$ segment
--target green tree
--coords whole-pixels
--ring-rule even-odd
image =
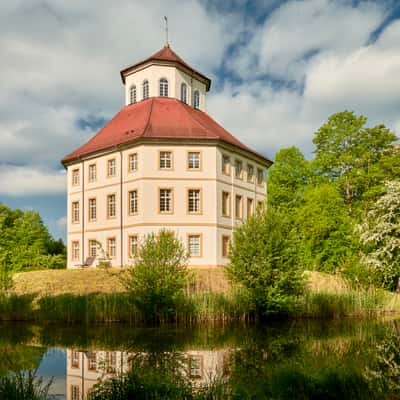
[[[354,202],[362,199],[364,193],[369,191],[373,187],[382,184],[381,176],[373,166],[379,163],[384,153],[393,151],[394,143],[398,138],[382,124],[372,127],[366,127],[367,118],[363,116],[356,116],[353,112],[345,111],[331,116],[326,123],[319,128],[315,135],[313,141],[316,146],[315,152],[316,156],[313,163],[317,172],[321,174],[337,184],[350,209]]]
[[[149,320],[159,320],[165,318],[167,319],[173,316],[178,306],[182,303],[187,276],[187,256],[183,245],[172,231],[162,230],[156,234],[154,233],[147,235],[139,250],[138,255],[135,260],[134,266],[129,269],[128,276],[124,281],[126,287],[132,297],[132,300],[136,307],[142,311]]]
[[[310,179],[310,170],[309,163],[304,157],[300,150],[295,147],[288,148],[282,149],[276,154],[274,164],[269,171],[267,184],[268,186],[268,204],[274,207],[282,207],[293,206],[298,198],[297,193],[307,185]]]
[[[304,268],[321,270],[327,272],[334,272],[341,263],[357,248],[354,236],[352,223],[348,215],[347,209],[336,187],[331,184],[325,183],[314,187],[310,187],[303,193],[301,205],[297,210],[295,217],[295,222],[299,236],[299,244],[297,248],[299,260]]]
[[[290,311],[298,295],[302,292],[303,286],[302,272],[299,268],[293,251],[296,245],[293,239],[292,225],[285,213],[269,207],[265,212],[260,212],[235,229],[230,257],[230,263],[227,269],[228,275],[233,282],[238,283],[247,289],[259,315],[265,315],[284,313]]]
[[[394,181],[386,183],[386,193],[382,195],[368,213],[366,218],[363,223],[358,226],[358,230],[360,233],[360,238],[365,247],[364,250],[364,262],[366,266],[372,268],[375,278],[375,282],[390,290],[400,290],[400,181]]]

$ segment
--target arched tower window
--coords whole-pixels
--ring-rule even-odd
[[[182,83],[181,86],[181,101],[185,103],[187,103],[187,85],[184,83]]]
[[[200,94],[198,90],[195,90],[194,93],[193,102],[193,106],[195,109],[199,109],[200,105]]]
[[[161,78],[159,84],[160,82],[160,97],[168,97],[168,83],[167,79],[163,78]]]
[[[136,94],[136,85],[132,85],[130,88],[130,104],[136,103],[137,99]]]
[[[143,99],[147,99],[149,96],[149,84],[148,80],[144,80],[142,86],[143,95]]]

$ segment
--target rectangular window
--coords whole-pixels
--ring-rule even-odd
[[[97,177],[97,169],[96,164],[90,164],[89,167],[89,182],[92,182],[96,181]]]
[[[262,201],[257,201],[257,211],[262,211],[264,207],[264,202]]]
[[[77,385],[71,385],[71,400],[81,400],[80,393],[80,387]]]
[[[116,352],[114,351],[112,352],[106,352],[105,360],[106,370],[107,373],[115,373],[116,371]]]
[[[116,196],[115,194],[111,194],[107,196],[107,217],[110,218],[115,218],[116,216]]]
[[[191,213],[200,213],[201,211],[201,194],[200,189],[189,189],[188,192],[188,212]]]
[[[172,190],[170,189],[160,189],[159,197],[159,209],[160,213],[172,213]]]
[[[129,214],[134,214],[138,213],[138,194],[137,190],[134,190],[129,192]]]
[[[89,200],[89,221],[96,221],[97,215],[97,208],[96,199],[94,198],[90,199]]]
[[[230,240],[230,236],[226,235],[223,235],[222,238],[222,256],[226,258],[227,257],[229,256]]]
[[[138,157],[137,153],[134,153],[129,155],[129,171],[132,172],[136,171],[138,167]]]
[[[247,164],[247,181],[250,183],[254,183],[254,169],[253,165],[249,164]]]
[[[251,198],[247,198],[247,216],[248,218],[252,216],[254,213],[254,200]]]
[[[203,377],[203,361],[202,356],[196,355],[189,355],[188,362],[189,376],[190,378],[199,379]]]
[[[189,152],[188,155],[188,169],[191,170],[199,170],[200,168],[200,152]]]
[[[189,235],[188,238],[188,246],[189,256],[194,257],[199,257],[201,254],[201,239],[200,235]]]
[[[109,257],[113,258],[116,257],[116,239],[114,238],[108,238],[107,242],[107,246],[108,252]]]
[[[169,151],[160,151],[159,156],[159,165],[160,169],[171,169],[172,167],[172,153]]]
[[[72,172],[72,185],[74,186],[78,186],[79,184],[79,169],[74,169]]]
[[[222,173],[227,174],[225,175],[230,175],[230,157],[226,155],[222,155]]]
[[[92,257],[96,257],[97,255],[97,241],[95,240],[89,240],[89,256]]]
[[[260,168],[258,168],[257,171],[257,184],[259,185],[263,185],[264,181],[264,173],[262,169]]]
[[[80,212],[79,211],[79,201],[72,203],[72,224],[79,223]]]
[[[89,352],[87,353],[88,365],[88,370],[92,371],[96,371],[97,367],[97,356],[96,352]]]
[[[129,238],[129,255],[130,257],[134,257],[137,256],[138,252],[138,236],[136,235],[130,235]]]
[[[111,177],[116,176],[116,161],[115,159],[111,159],[109,160],[108,161],[108,176]]]
[[[242,206],[243,208],[242,201],[242,196],[240,195],[236,195],[235,198],[235,217],[238,219],[242,219],[243,214],[242,211]]]
[[[222,215],[226,217],[229,217],[230,215],[230,196],[229,192],[224,192],[226,191],[222,192]]]
[[[242,179],[243,177],[243,166],[242,161],[238,160],[235,160],[235,177],[238,179]]]
[[[79,260],[80,252],[79,245],[79,241],[73,241],[72,244],[72,261],[77,261]]]
[[[76,350],[72,350],[71,353],[71,367],[74,368],[79,368],[80,352]]]

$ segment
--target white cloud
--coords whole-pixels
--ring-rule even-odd
[[[51,195],[65,193],[66,189],[66,175],[64,171],[48,171],[36,169],[28,166],[16,166],[1,164],[0,167],[0,194],[11,196],[20,196]]]

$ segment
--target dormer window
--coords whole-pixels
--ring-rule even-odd
[[[184,83],[182,83],[181,86],[181,101],[185,103],[187,103],[187,85]]]
[[[142,86],[143,96],[143,100],[149,98],[149,84],[148,80],[144,80]]]
[[[160,80],[160,97],[168,97],[168,83],[167,79],[163,78],[161,79]]]
[[[195,109],[199,109],[200,103],[200,94],[198,90],[195,90],[194,93],[193,102],[193,106]]]
[[[132,85],[130,88],[130,104],[136,103],[136,85]]]

